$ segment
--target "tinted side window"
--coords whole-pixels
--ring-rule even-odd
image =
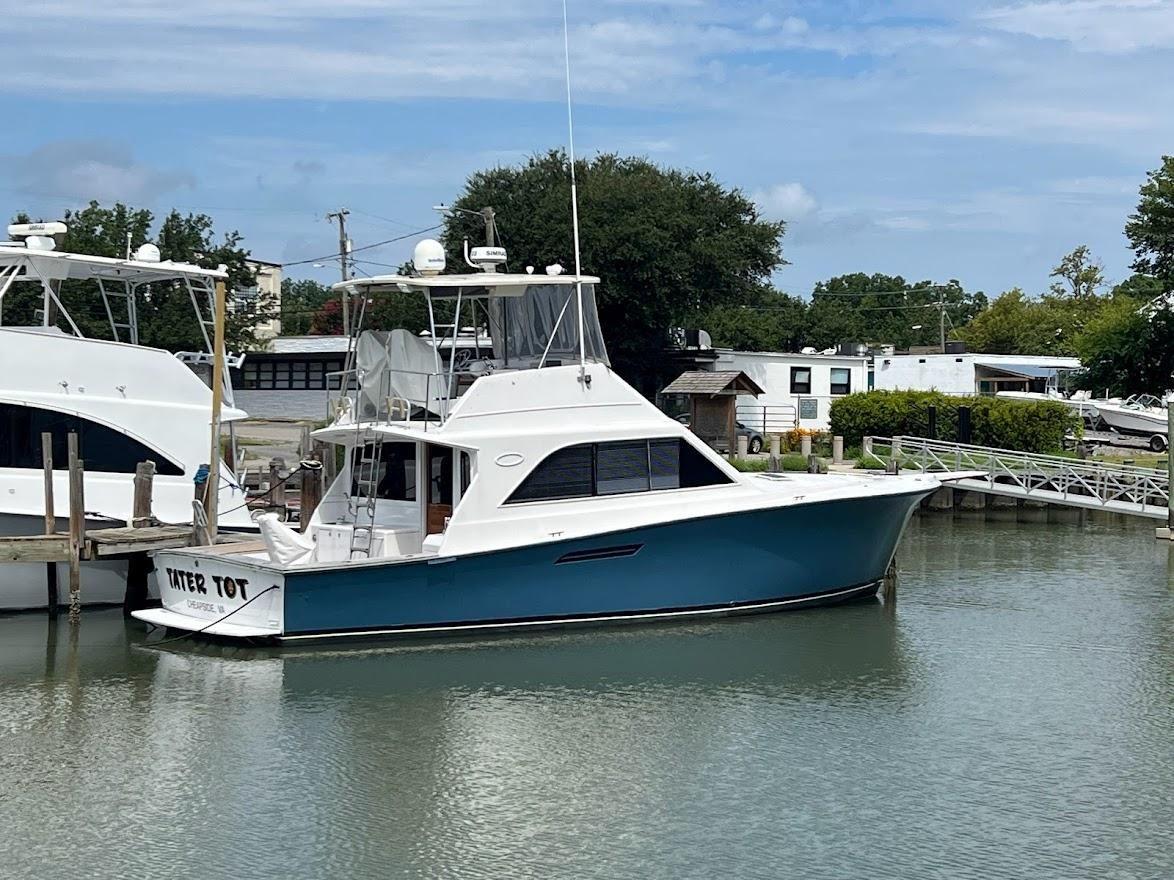
[[[68,465],[68,434],[75,431],[79,437],[79,452],[87,471],[94,472],[134,474],[138,463],[150,460],[156,462],[156,472],[161,475],[182,476],[184,471],[178,465],[134,439],[113,429],[80,417],[35,407],[0,403],[0,467],[39,469],[43,467],[41,452],[41,434],[47,432],[53,436],[52,450],[54,469],[65,470]]]
[[[649,461],[647,440],[599,444],[596,448],[596,494],[605,495],[644,491],[649,490]]]
[[[535,468],[508,500],[512,502],[561,499],[590,496],[594,494],[593,447],[590,443],[559,450],[549,456]]]
[[[678,438],[659,439],[578,445],[557,451],[540,463],[506,502],[511,503],[609,495],[646,491],[728,484],[733,480],[685,441]]]
[[[791,369],[791,374],[790,389],[792,394],[811,394],[811,369],[808,367],[793,367]]]

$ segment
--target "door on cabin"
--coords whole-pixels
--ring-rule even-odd
[[[453,509],[453,448],[428,444],[427,449],[428,492],[426,500],[426,534],[439,534],[444,532],[447,519],[451,516]]]

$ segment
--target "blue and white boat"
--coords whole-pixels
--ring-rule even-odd
[[[385,276],[348,282],[354,296],[424,296],[431,314],[447,313],[449,323],[433,323],[429,341],[404,332],[365,332],[355,346],[352,381],[342,382],[332,423],[314,436],[345,448],[345,463],[302,534],[264,519],[261,542],[161,552],[154,558],[163,607],[134,612],[139,619],[165,627],[227,637],[289,641],[324,637],[465,631],[773,611],[872,595],[885,574],[912,510],[940,484],[932,475],[740,473],[678,422],[663,414],[610,369],[595,307],[596,278],[561,274],[506,274],[495,271],[505,252],[474,249],[486,271],[464,275],[435,274],[437,245],[428,241],[417,248],[417,276]],[[463,322],[487,327],[493,345],[460,365],[442,363],[436,339],[457,333]]]

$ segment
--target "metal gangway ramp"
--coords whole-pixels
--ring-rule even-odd
[[[864,457],[885,465],[894,460],[903,468],[913,468],[923,471],[982,471],[985,475],[964,478],[951,483],[955,488],[984,493],[1165,520],[1169,512],[1169,477],[1166,471],[1123,464],[1092,462],[1053,455],[1038,454],[905,436],[864,438]]]

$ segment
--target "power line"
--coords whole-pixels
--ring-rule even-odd
[[[350,249],[350,254],[369,250],[397,242],[441,228],[444,224],[436,224],[429,227],[413,231],[397,237]],[[336,260],[340,258],[336,252],[327,255],[298,261],[294,261],[282,264],[282,268],[307,264],[329,260]]]

